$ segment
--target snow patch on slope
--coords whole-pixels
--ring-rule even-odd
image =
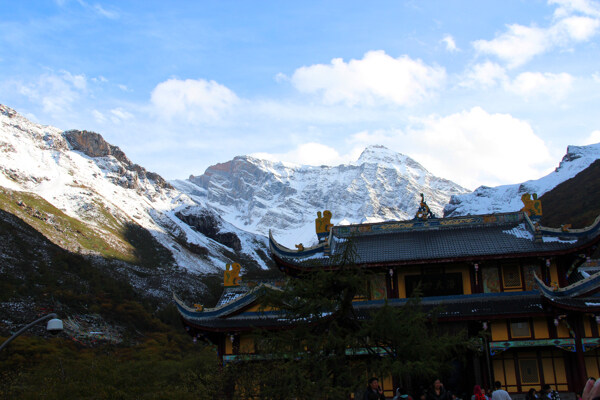
[[[417,162],[408,157],[381,146],[371,146],[366,148],[356,162],[337,166],[310,166],[268,161],[246,156],[239,156],[230,161],[210,167],[200,176],[192,176],[187,180],[171,181],[172,185],[188,195],[196,203],[211,209],[238,228],[266,236],[271,229],[280,243],[292,248],[299,243],[309,246],[317,242],[314,223],[318,211],[329,210],[333,212],[333,224],[346,223],[375,222],[411,219],[417,210],[423,193],[433,213],[440,216],[444,206],[453,194],[466,193],[467,190],[448,180],[433,176]]]
[[[537,193],[538,197],[551,190],[559,184],[573,177],[585,169],[596,160],[600,158],[600,143],[586,146],[569,146],[565,155],[556,169],[549,174],[537,180],[530,180],[523,183],[493,187],[481,186],[471,193],[453,195],[444,209],[444,216],[449,217],[519,211],[523,207],[521,195],[527,193]]]
[[[66,139],[63,131],[57,128],[33,123],[8,107],[0,105],[0,185],[12,190],[30,192],[38,195],[73,218],[80,219],[104,236],[114,235],[106,227],[112,223],[100,210],[104,210],[121,223],[132,221],[147,229],[162,245],[171,250],[177,265],[192,272],[201,273],[214,272],[224,268],[226,264],[233,261],[224,254],[232,252],[222,245],[193,230],[174,215],[176,211],[184,207],[198,207],[197,203],[185,194],[169,186],[160,185],[145,175],[137,173],[142,167],[134,165],[127,165],[113,156],[91,157],[80,151],[74,151]],[[241,237],[243,251],[256,255],[257,241],[266,249],[265,238],[255,239],[251,234],[243,233],[231,226],[232,230]],[[198,256],[176,242],[177,237],[206,248],[209,253],[204,256]],[[266,268],[263,260],[258,256],[256,260],[261,267]]]

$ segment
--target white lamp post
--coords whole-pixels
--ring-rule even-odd
[[[47,331],[53,334],[57,334],[63,330],[63,324],[62,320],[58,319],[56,313],[50,313],[32,322],[15,333],[0,346],[0,351],[8,345],[12,341],[22,333],[36,324],[45,320],[49,320],[47,324]]]

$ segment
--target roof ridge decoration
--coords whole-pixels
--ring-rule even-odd
[[[570,285],[562,287],[547,286],[538,276],[534,274],[535,280],[540,291],[543,296],[550,299],[561,298],[583,297],[585,295],[600,289],[600,272],[597,272],[589,276]]]
[[[328,233],[328,240],[316,244],[310,247],[303,247],[302,245],[300,249],[297,245],[295,250],[291,249],[280,244],[273,238],[272,230],[269,230],[269,246],[272,253],[275,253],[290,257],[299,258],[304,258],[312,256],[319,253],[324,253],[331,240],[333,229]]]
[[[519,211],[526,213],[531,219],[538,222],[542,215],[542,206],[541,201],[538,197],[537,193],[533,193],[533,196],[529,193],[525,193],[521,196],[521,200],[525,206]]]
[[[337,226],[333,226],[334,236],[339,237],[361,236],[375,234],[427,230],[431,229],[434,230],[450,228],[456,228],[480,226],[495,226],[507,224],[517,224],[523,221],[523,212],[508,212],[508,213],[473,215],[445,218],[439,218],[424,220],[417,219],[401,221],[389,221],[377,223]]]
[[[524,219],[528,228],[532,233],[536,233],[536,229],[544,236],[548,236],[572,239],[593,234],[600,230],[600,214],[592,224],[586,227],[577,229],[572,229],[564,225],[559,228],[552,228],[543,226],[530,218],[527,213],[523,212]]]
[[[222,317],[236,311],[249,304],[256,299],[261,290],[266,288],[268,289],[281,291],[281,288],[271,284],[261,282],[261,283],[227,303],[211,308],[205,308],[201,311],[187,305],[173,292],[173,298],[177,306],[187,317],[196,318],[207,318]]]
[[[240,278],[241,265],[235,262],[230,264],[226,264],[226,269],[224,272],[224,287],[238,286],[240,285],[241,277]]]
[[[420,205],[415,215],[415,219],[421,220],[422,221],[426,221],[431,218],[435,218],[437,217],[433,214],[425,201],[423,193],[420,193],[421,199]]]
[[[325,242],[329,236],[329,234],[333,226],[331,223],[332,213],[328,210],[323,210],[323,216],[321,215],[321,211],[317,211],[317,217],[315,220],[315,228],[317,236],[319,243]]]

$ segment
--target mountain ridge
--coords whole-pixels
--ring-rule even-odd
[[[178,191],[157,174],[146,171],[143,167],[132,163],[119,148],[108,143],[99,134],[87,131],[62,131],[57,128],[33,123],[8,107],[0,104],[0,151],[3,155],[0,166],[0,186],[14,191],[35,193],[70,217],[79,220],[92,232],[108,239],[107,244],[100,249],[87,249],[84,234],[75,235],[73,246],[89,253],[102,254],[112,246],[128,248],[123,234],[128,226],[138,226],[148,231],[159,244],[173,254],[173,265],[198,273],[216,273],[232,260],[245,259],[248,268],[266,268],[269,261],[265,255],[267,246],[266,238],[239,231],[216,215],[210,220],[218,231],[227,231],[234,235],[239,235],[238,245],[233,249],[219,242],[217,235],[210,238],[180,220],[175,213],[185,209],[187,214],[208,212],[193,202],[184,194]],[[49,238],[58,244],[65,241],[60,232],[50,229]],[[132,262],[126,250],[122,255],[116,255]],[[255,251],[262,248],[260,255]]]
[[[521,195],[525,193],[536,193],[540,197],[565,181],[572,178],[587,168],[596,160],[600,158],[600,143],[583,146],[568,146],[565,154],[554,171],[536,180],[531,180],[520,183],[493,187],[481,186],[472,192],[452,196],[448,204],[444,208],[444,216],[446,217],[516,211],[522,208]]]
[[[185,181],[179,180],[171,181],[172,185],[190,196],[196,203],[212,209],[239,228],[265,235],[272,229],[283,242],[290,246],[299,241],[308,244],[316,239],[314,232],[314,220],[317,211],[328,209],[333,213],[333,223],[339,223],[410,219],[417,210],[423,192],[431,209],[439,215],[452,194],[468,192],[463,187],[446,179],[434,176],[418,163],[409,157],[379,145],[366,147],[356,162],[334,166],[311,166],[267,161],[248,156],[237,156],[227,162],[208,167],[203,175],[196,176],[192,175]]]

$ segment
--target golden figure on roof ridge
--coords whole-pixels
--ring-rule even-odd
[[[435,218],[435,215],[433,214],[425,201],[423,192],[422,194],[421,192],[421,200],[420,205],[415,215],[415,219],[419,219],[420,220],[425,221],[430,218]]]
[[[224,287],[240,286],[239,282],[241,281],[240,273],[241,269],[241,265],[238,263],[233,263],[231,264],[226,264],[226,269],[224,272]]]
[[[537,193],[533,193],[533,199],[531,193],[526,193],[521,196],[521,200],[525,206],[519,211],[525,212],[530,217],[536,217],[538,218],[542,216],[542,208],[541,201],[542,200],[538,199]]]
[[[331,221],[332,213],[328,210],[324,210],[322,216],[320,211],[317,212],[317,217],[315,220],[315,226],[316,232],[319,242],[322,242],[326,240],[332,227]]]

